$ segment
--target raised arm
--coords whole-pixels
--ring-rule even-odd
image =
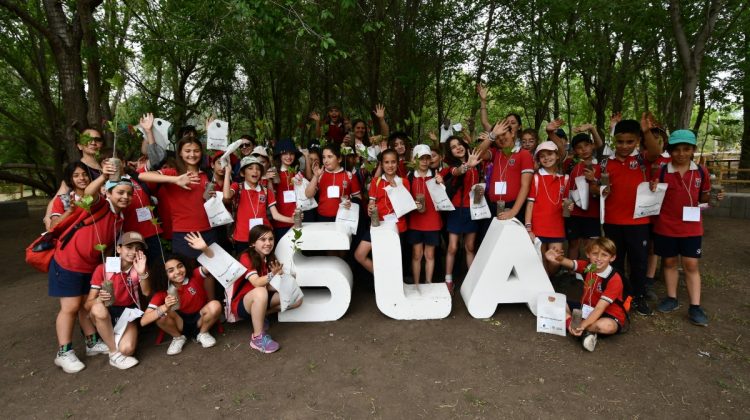
[[[320,139],[321,135],[320,116],[317,112],[314,111],[309,114],[309,118],[315,121],[315,137]]]
[[[556,130],[560,128],[565,122],[561,119],[556,119],[549,122],[545,128],[549,139],[555,143],[558,149],[558,155],[561,159],[564,156],[565,144],[563,140],[556,134]]]
[[[384,137],[388,137],[389,133],[389,126],[385,119],[385,106],[381,104],[377,104],[375,108],[374,115],[378,118],[378,122],[380,131],[380,135]]]
[[[646,158],[650,163],[658,159],[662,150],[661,140],[654,134],[653,129],[659,129],[658,124],[651,112],[643,112],[641,119],[641,128],[644,138],[644,145],[646,153]]]

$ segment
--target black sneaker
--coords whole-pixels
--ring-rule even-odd
[[[645,297],[641,296],[633,299],[632,304],[633,307],[637,313],[643,316],[649,316],[653,315],[653,310],[651,309],[646,301]]]
[[[708,317],[700,306],[695,307],[690,307],[688,311],[689,318],[692,324],[699,326],[708,326]]]

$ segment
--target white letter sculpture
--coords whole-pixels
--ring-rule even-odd
[[[461,287],[461,295],[470,314],[475,318],[489,318],[495,313],[498,304],[509,303],[527,303],[532,313],[536,314],[536,302],[538,294],[544,292],[555,292],[536,251],[524,227],[516,219],[503,221],[493,218],[490,226]]]
[[[377,306],[382,313],[394,319],[405,320],[438,319],[447,317],[451,311],[451,297],[445,283],[422,284],[418,286],[403,283],[401,248],[397,230],[394,223],[383,223],[378,227],[370,227],[371,235],[375,290]]]
[[[320,322],[337,320],[345,314],[350,304],[353,276],[350,267],[340,258],[332,256],[322,256],[308,257],[294,251],[293,239],[295,232],[291,229],[279,240],[275,253],[276,257],[283,265],[284,271],[295,276],[297,283],[303,290],[304,298],[302,305],[278,314],[279,322]],[[303,250],[349,250],[351,241],[350,235],[333,222],[303,223],[300,247]]]

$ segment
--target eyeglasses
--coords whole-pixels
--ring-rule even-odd
[[[252,146],[252,144],[250,143],[244,143],[242,144],[241,144],[240,148],[251,148]]]

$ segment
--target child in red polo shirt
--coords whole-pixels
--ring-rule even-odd
[[[477,222],[471,219],[470,206],[470,191],[481,180],[476,167],[480,163],[481,150],[476,150],[471,154],[469,146],[463,139],[456,136],[450,136],[445,143],[445,162],[448,166],[439,173],[445,181],[446,191],[456,210],[447,213],[446,228],[448,232],[448,246],[446,254],[446,264],[445,279],[446,285],[452,294],[453,288],[453,269],[460,240],[463,238],[467,269],[471,266],[476,250],[476,237],[479,227]]]
[[[566,325],[570,333],[577,337],[583,336],[583,347],[590,352],[595,350],[598,334],[611,335],[627,331],[629,325],[626,309],[628,304],[624,297],[623,280],[611,264],[616,258],[617,251],[614,242],[607,238],[600,237],[596,239],[587,247],[586,252],[589,261],[581,260],[571,260],[564,257],[561,249],[551,249],[546,252],[545,256],[548,261],[557,263],[566,268],[585,275],[583,293],[581,297],[580,307],[583,320],[579,326],[571,325],[571,310],[570,305],[566,310]]]
[[[526,208],[526,228],[532,239],[537,236],[543,244],[541,250],[544,254],[549,248],[562,252],[565,233],[563,214],[563,205],[569,194],[568,181],[568,176],[559,173],[559,158],[558,149],[554,142],[547,141],[540,144],[537,148],[534,156],[540,167],[538,173],[534,174]],[[556,273],[559,268],[559,263],[546,261],[545,266],[547,274],[551,276]]]
[[[271,228],[265,225],[257,225],[250,230],[249,237],[250,245],[240,256],[239,262],[248,269],[246,273],[232,285],[233,289],[232,301],[228,303],[234,316],[240,319],[246,319],[251,321],[253,330],[250,342],[250,347],[263,353],[273,353],[279,349],[279,345],[267,332],[269,327],[268,320],[264,321],[266,315],[279,312],[281,303],[279,293],[270,284],[273,277],[282,274],[283,268],[275,257],[273,252],[275,240]],[[301,299],[288,307],[295,308],[302,304]]]
[[[700,305],[701,291],[701,282],[699,268],[703,230],[701,209],[698,204],[708,202],[711,187],[708,171],[694,163],[693,158],[696,147],[696,137],[691,130],[676,130],[670,135],[667,147],[671,157],[671,162],[661,168],[652,182],[652,190],[655,190],[658,181],[668,184],[661,210],[654,223],[654,252],[663,258],[662,264],[667,291],[667,295],[656,308],[663,313],[673,312],[680,307],[677,299],[678,273],[678,257],[681,257],[690,303],[688,313],[690,321],[695,325],[708,326],[708,318]],[[717,197],[723,200],[723,192]]]
[[[225,178],[224,187],[224,195],[230,199],[235,199],[236,205],[235,229],[233,235],[235,243],[235,250],[238,255],[247,248],[250,228],[262,224],[270,227],[271,224],[266,214],[269,209],[274,220],[290,223],[294,223],[292,217],[282,215],[276,207],[276,201],[272,193],[260,185],[260,181],[263,174],[263,165],[256,157],[250,156],[242,159],[240,172],[246,180],[241,184],[235,183],[229,184],[229,180]]]
[[[481,153],[482,159],[492,161],[491,173],[488,178],[487,190],[488,204],[492,213],[497,215],[497,208],[499,201],[506,209],[496,217],[501,220],[508,220],[515,217],[524,223],[526,200],[529,192],[534,171],[534,164],[532,156],[527,150],[515,145],[515,138],[508,118],[495,125],[489,137],[479,137],[483,140],[478,148]],[[495,142],[495,148],[490,148],[493,138]]]
[[[357,178],[341,167],[342,159],[340,148],[334,144],[328,144],[322,149],[323,169],[317,164],[312,166],[313,174],[305,193],[308,198],[318,194],[318,221],[325,222],[334,222],[340,205],[349,208],[352,200],[358,203],[360,196],[360,185]]]
[[[298,170],[296,165],[299,154],[297,148],[291,139],[286,138],[278,142],[275,147],[275,154],[279,158],[281,165],[279,175],[279,183],[274,185],[274,190],[276,194],[276,207],[281,215],[292,218],[296,209],[297,198],[295,192],[295,185],[300,184],[303,177],[302,173]],[[281,238],[292,227],[293,223],[288,223],[284,221],[274,221],[274,237]]]
[[[626,257],[630,270],[629,280],[633,288],[633,306],[640,315],[652,315],[653,313],[646,300],[646,276],[649,230],[649,217],[633,218],[637,189],[640,184],[649,180],[648,171],[651,162],[656,160],[661,151],[658,140],[650,130],[654,123],[650,114],[644,113],[640,124],[634,120],[622,120],[615,125],[615,154],[602,162],[602,177],[609,176],[609,184],[602,193],[605,198],[604,232],[606,236],[614,241],[618,253],[614,265],[617,270],[624,273]],[[644,153],[637,153],[636,148],[643,138]]]
[[[204,286],[204,280],[211,275],[200,266],[190,271],[187,259],[179,254],[167,256],[164,270],[154,270],[153,287],[155,292],[141,320],[141,326],[145,326],[153,322],[163,331],[173,337],[167,351],[167,355],[175,355],[180,353],[187,340],[186,336],[194,336],[204,349],[216,345],[216,340],[209,332],[210,328],[219,320],[222,308],[218,300],[209,299]],[[189,233],[186,237],[192,247],[200,253],[205,252],[209,254],[210,250],[199,233]],[[170,285],[176,288],[178,299],[168,293]],[[178,309],[174,309],[175,305],[179,305]]]
[[[186,136],[177,143],[176,150],[176,169],[164,168],[158,171],[144,172],[138,177],[141,181],[149,183],[163,183],[166,191],[159,197],[168,202],[169,212],[161,216],[172,218],[172,251],[193,258],[200,254],[190,247],[185,237],[189,232],[200,232],[208,244],[216,242],[215,234],[212,230],[206,213],[203,207],[205,201],[203,197],[206,187],[210,180],[207,174],[202,170],[203,154],[201,142],[195,138]]]
[[[415,284],[419,284],[421,277],[422,256],[425,260],[425,282],[431,284],[435,267],[435,248],[440,245],[440,232],[442,228],[442,219],[435,207],[427,187],[427,181],[434,179],[438,184],[442,184],[443,180],[439,173],[428,168],[432,157],[430,146],[421,144],[414,147],[413,153],[418,165],[407,177],[411,186],[411,192],[417,205],[417,211],[411,212],[408,218],[408,227],[407,240],[412,246],[412,273]]]
[[[91,287],[85,307],[90,313],[99,334],[104,342],[110,350],[109,355],[110,365],[120,369],[127,369],[138,364],[138,360],[132,356],[136,349],[138,333],[137,325],[133,321],[127,324],[118,345],[115,345],[114,327],[126,308],[140,308],[140,301],[141,293],[145,296],[150,295],[151,291],[150,283],[148,279],[149,275],[146,264],[147,258],[143,251],[147,248],[145,240],[141,234],[133,231],[124,233],[118,241],[117,250],[121,264],[120,271],[115,273],[105,272],[105,264],[100,264],[93,273]],[[112,285],[112,294],[102,286],[106,281],[110,281]]]
[[[393,149],[387,149],[379,155],[380,165],[383,171],[383,175],[371,181],[369,192],[369,196],[368,217],[372,214],[373,209],[377,208],[379,219],[383,221],[395,222],[397,226],[399,233],[405,232],[407,227],[405,214],[398,218],[396,216],[387,193],[386,187],[390,186],[394,188],[401,183],[409,192],[410,188],[408,180],[397,175],[398,169],[398,153]],[[360,243],[355,251],[354,257],[363,267],[371,273],[373,272],[373,263],[369,255],[372,248],[369,229],[367,229]]]
[[[584,241],[583,245],[585,249],[592,240],[601,236],[600,210],[599,203],[599,190],[596,180],[601,176],[601,168],[594,156],[595,145],[591,137],[584,133],[579,133],[570,140],[576,157],[571,162],[569,168],[569,188],[571,192],[576,191],[581,195],[588,195],[588,206],[586,210],[574,204],[570,217],[565,220],[566,232],[566,238],[569,242],[568,257],[574,260],[578,258],[580,242]],[[585,177],[587,189],[579,191],[575,180],[581,176]]]

